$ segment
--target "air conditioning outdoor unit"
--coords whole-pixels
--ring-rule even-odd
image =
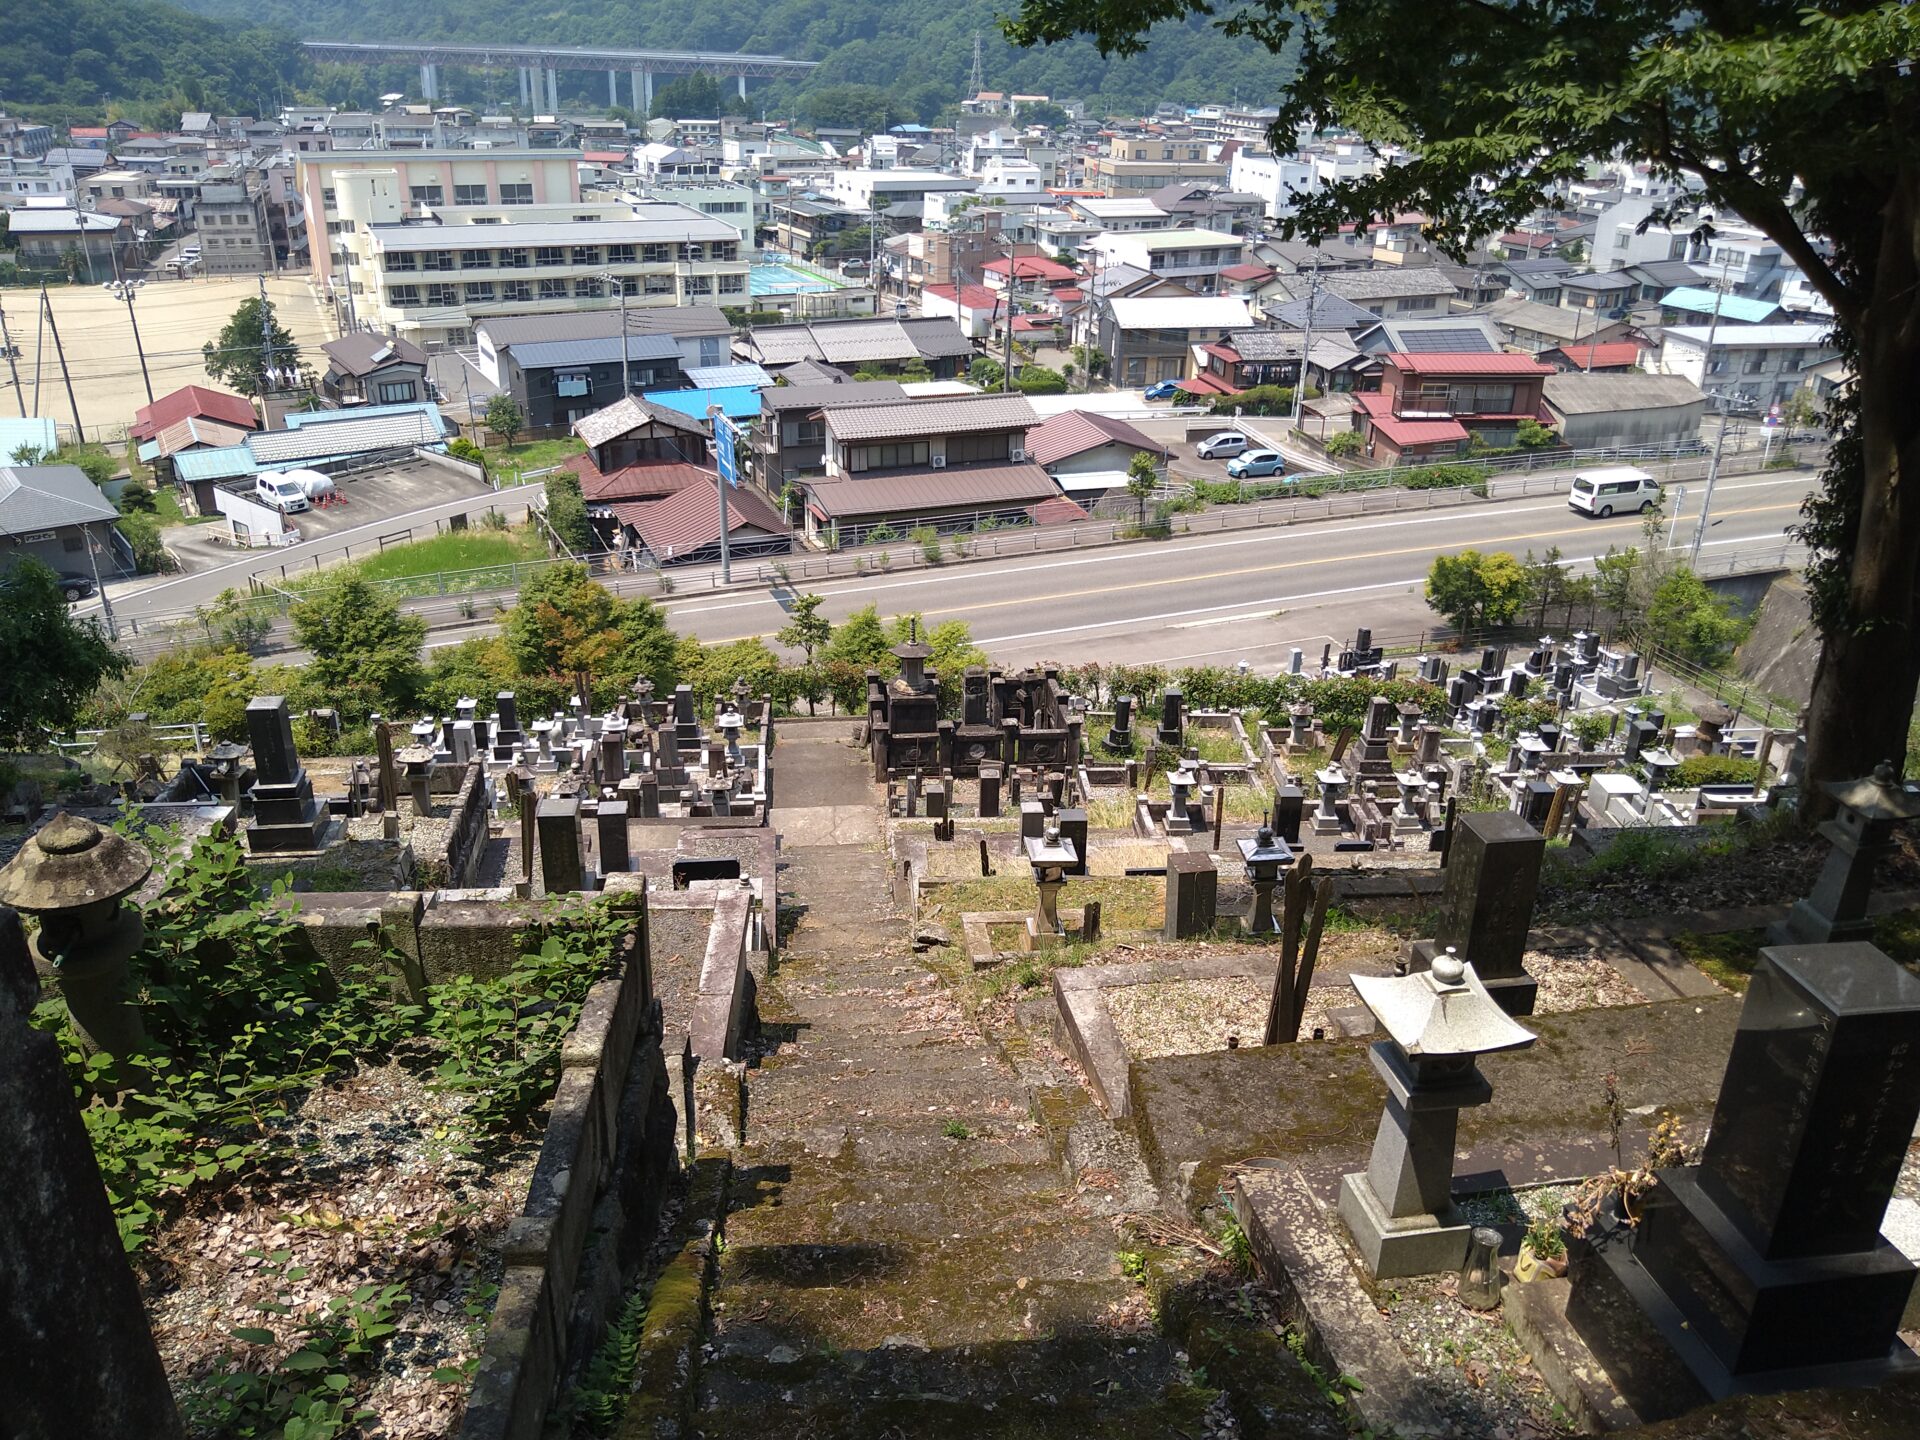
[[[931,469],[944,469],[947,463],[946,455],[935,455],[930,458]]]
[[[1026,453],[1023,447],[1015,446],[1011,452],[1011,461],[1015,463],[1020,463],[1026,461]]]

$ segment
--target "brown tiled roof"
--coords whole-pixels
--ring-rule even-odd
[[[599,470],[588,455],[566,457],[561,463],[580,477],[583,498],[590,503],[657,499],[696,486],[711,487],[715,482],[714,472],[686,462],[663,462],[630,465],[607,473]]]
[[[1043,467],[1069,457],[1113,442],[1158,454],[1165,448],[1124,421],[1087,411],[1065,411],[1041,423],[1029,432],[1027,447],[1029,458]]]
[[[1028,462],[940,470],[918,469],[804,481],[816,509],[829,519],[912,514],[973,506],[980,508],[1035,504],[1059,495],[1058,487],[1040,466]]]
[[[1024,396],[998,394],[990,395],[935,398],[908,403],[830,410],[825,421],[829,431],[837,440],[855,442],[973,431],[1030,428],[1039,422],[1037,414]]]
[[[716,543],[719,537],[719,508],[715,495],[707,488],[690,488],[662,499],[644,502],[623,502],[610,507],[621,523],[631,526],[657,559],[680,555]],[[773,507],[750,490],[728,487],[728,532],[750,529],[774,535],[787,534],[787,527]]]

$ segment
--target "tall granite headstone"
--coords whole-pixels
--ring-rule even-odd
[[[1863,1385],[1920,1365],[1896,1336],[1915,1280],[1915,1268],[1879,1231],[1920,1115],[1920,980],[1868,943],[1765,948],[1752,976],[1700,1165],[1660,1171],[1629,1247],[1610,1224],[1577,1274],[1569,1313],[1644,1419],[1661,1418],[1726,1394],[1836,1384]],[[1649,1344],[1648,1319],[1661,1343]]]
[[[253,697],[245,711],[256,776],[250,794],[255,812],[246,832],[249,852],[259,854],[318,850],[328,824],[327,809],[316,801],[298,755],[292,734],[290,713],[284,696]]]
[[[544,891],[550,895],[576,893],[589,888],[582,858],[580,840],[580,800],[572,797],[552,797],[538,801],[536,816],[538,831],[538,849]]]
[[[1410,969],[1427,970],[1434,956],[1451,947],[1470,964],[1487,990],[1509,1015],[1532,1014],[1538,987],[1523,965],[1545,849],[1545,838],[1520,816],[1509,812],[1481,812],[1459,816],[1449,843],[1439,918],[1433,940],[1416,942],[1409,953]]]

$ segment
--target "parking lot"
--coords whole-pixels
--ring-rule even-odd
[[[465,496],[486,493],[488,486],[440,466],[417,461],[336,479],[337,502],[287,516],[302,541],[316,540],[390,518],[399,519],[426,507]],[[225,524],[178,527],[165,533],[165,541],[188,572],[230,562],[235,554],[233,547],[213,537],[226,532]]]

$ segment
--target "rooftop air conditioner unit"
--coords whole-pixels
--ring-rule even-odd
[[[930,464],[932,469],[944,469],[947,463],[947,457],[943,455],[934,455],[930,457]]]
[[[1016,446],[1012,448],[1010,458],[1013,463],[1023,463],[1026,459],[1026,453],[1024,448]]]

